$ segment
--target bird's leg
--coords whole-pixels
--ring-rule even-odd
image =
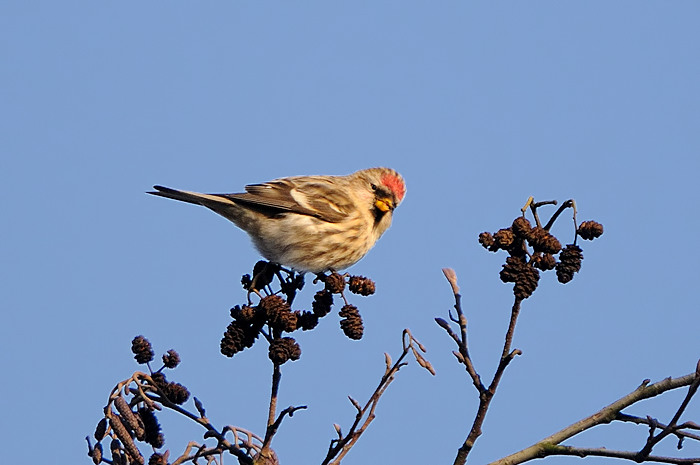
[[[272,278],[280,267],[278,264],[270,262],[264,262],[265,264],[253,277],[249,286],[248,293],[248,300],[251,305],[250,293],[255,293],[261,300],[263,297],[259,290],[264,290],[267,285],[268,287],[272,279]]]
[[[248,291],[247,296],[248,304],[251,305],[253,304],[251,297],[250,297],[252,293],[255,293],[261,300],[263,297],[259,291],[258,290],[251,287]]]
[[[291,305],[296,295],[297,291],[302,289],[304,284],[304,273],[295,274],[297,273],[293,270],[284,268],[280,266],[276,271],[276,275],[280,283],[280,292],[284,294],[287,298],[287,303]],[[282,272],[286,273],[286,278],[282,276]]]
[[[324,271],[319,273],[315,273],[316,276],[313,282],[313,284],[320,282],[318,281],[323,282],[325,283],[327,276]],[[330,274],[334,273],[334,270],[329,270]]]

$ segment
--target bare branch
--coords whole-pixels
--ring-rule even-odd
[[[700,462],[700,458],[681,458],[658,456],[649,456],[642,460],[639,459],[637,451],[624,451],[612,450],[604,448],[581,448],[569,446],[551,445],[547,447],[547,453],[543,457],[554,455],[561,455],[582,457],[595,456],[623,459],[633,461],[637,463],[644,462],[651,462],[675,464],[679,465],[690,464],[696,464]]]
[[[562,449],[558,447],[564,441],[578,434],[595,426],[612,422],[622,410],[642,400],[654,397],[671,390],[691,385],[696,379],[696,373],[677,378],[668,378],[653,384],[648,384],[648,379],[635,390],[590,416],[571,425],[525,449],[493,462],[489,465],[510,465],[523,463],[535,459],[553,455],[559,455],[560,450],[564,455],[576,455],[567,452],[575,448]],[[672,463],[693,463],[691,462],[668,462]],[[637,453],[635,460],[641,460]],[[589,449],[593,451],[602,449]],[[648,456],[646,460],[652,460]]]
[[[407,328],[402,334],[402,343],[403,351],[395,363],[390,366],[391,358],[385,353],[386,370],[377,387],[364,406],[360,407],[359,403],[351,397],[348,397],[357,411],[354,421],[347,434],[343,434],[340,425],[334,425],[338,438],[331,441],[327,454],[321,465],[339,465],[343,458],[358,441],[375,417],[375,411],[381,397],[388,387],[394,381],[396,373],[407,364],[404,360],[409,353],[413,353],[418,363],[434,375],[434,370],[420,353],[426,350],[411,334]]]
[[[656,427],[665,428],[668,426],[653,419],[645,418],[629,415],[622,413],[618,413],[615,419],[617,421],[634,423],[635,424],[641,424],[651,426],[653,422]],[[700,429],[700,427],[691,422],[686,422],[679,426],[673,434],[679,438],[686,438],[700,441],[700,435],[686,432],[682,429]]]
[[[443,272],[451,286],[455,300],[454,308],[457,314],[457,318],[453,318],[450,312],[450,319],[459,325],[460,331],[459,336],[452,330],[448,322],[441,318],[434,319],[438,325],[444,329],[457,345],[459,351],[454,353],[460,363],[464,364],[467,372],[472,380],[473,384],[479,393],[485,392],[486,388],[482,382],[481,379],[474,366],[468,350],[467,327],[467,319],[463,312],[461,305],[461,297],[457,283],[457,277],[455,271],[449,268],[443,268]]]
[[[649,456],[654,446],[670,434],[674,434],[677,428],[677,424],[682,414],[687,407],[691,399],[697,391],[700,384],[700,362],[698,362],[694,380],[690,386],[687,394],[670,422],[659,434],[655,435],[651,434],[643,448],[639,451],[638,456],[639,459],[644,459]]]
[[[265,452],[269,450],[271,441],[274,436],[279,428],[283,419],[287,415],[291,417],[298,410],[305,409],[308,407],[304,405],[296,407],[292,406],[288,407],[281,412],[273,423],[267,427],[266,435],[262,447],[262,451]]]

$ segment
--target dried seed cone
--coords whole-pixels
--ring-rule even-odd
[[[107,420],[106,418],[102,418],[98,423],[95,430],[94,435],[95,439],[99,442],[105,437],[106,433],[107,424]]]
[[[171,349],[166,352],[162,357],[163,365],[167,368],[172,369],[176,368],[179,364],[181,360],[179,354],[175,350]]]
[[[511,228],[516,237],[526,240],[530,238],[533,229],[530,222],[526,218],[521,216],[515,219],[512,224]]]
[[[514,294],[517,299],[522,300],[526,299],[531,296],[537,287],[539,279],[539,271],[531,266],[525,266],[522,271],[518,276],[513,289]]]
[[[556,267],[556,272],[558,281],[564,284],[570,282],[573,278],[575,273],[580,270],[583,257],[581,248],[570,243],[559,255],[559,262]]]
[[[333,294],[339,294],[343,292],[346,283],[345,278],[336,272],[334,272],[324,278],[325,289]]]
[[[294,339],[290,337],[285,337],[283,338],[275,339],[270,343],[268,355],[271,361],[277,365],[281,365],[285,363],[289,360],[299,360],[301,353],[301,349]]]
[[[548,231],[541,227],[533,228],[528,242],[536,252],[548,253],[553,255],[559,253],[562,247],[558,239],[549,233]]]
[[[148,465],[167,465],[167,461],[164,455],[159,453],[153,453],[150,457],[148,463]]]
[[[132,463],[137,463],[141,465],[145,464],[145,460],[136,446],[132,438],[128,432],[127,429],[119,415],[113,415],[109,422],[110,426],[122,443],[127,454],[127,455]]]
[[[509,228],[501,229],[494,234],[495,243],[497,247],[503,249],[508,249],[512,245],[515,238],[513,231]]]
[[[341,317],[340,325],[342,330],[347,337],[354,340],[358,340],[362,338],[364,329],[362,319],[356,306],[348,305],[343,306],[339,313]]]
[[[330,312],[333,301],[333,295],[325,289],[317,292],[314,296],[314,300],[312,304],[312,309],[314,313],[320,318],[325,316]]]
[[[122,421],[119,415],[115,414],[112,411],[112,415],[109,419],[109,425],[111,429],[116,435],[120,440],[123,444],[125,440],[133,442],[127,428]]]
[[[168,382],[165,376],[162,372],[152,373],[151,378],[155,385],[164,396],[172,402],[179,405],[187,401],[190,395],[188,390],[181,384],[174,382]]]
[[[103,453],[103,449],[101,443],[98,442],[95,446],[90,452],[89,454],[93,461],[94,465],[99,465],[102,461]]]
[[[141,421],[133,412],[123,397],[119,396],[114,400],[114,405],[119,413],[124,424],[131,432],[132,430],[138,440],[143,440],[145,432]]]
[[[279,321],[274,323],[273,322],[269,323],[273,326],[278,327],[283,331],[287,332],[291,332],[295,331],[298,327],[298,313],[289,311],[291,312],[280,313],[279,317]]]
[[[230,357],[247,347],[251,347],[257,334],[254,336],[250,335],[252,330],[245,326],[243,326],[237,321],[233,321],[228,326],[224,334],[220,344],[220,350],[223,355]]]
[[[261,299],[259,305],[258,303],[258,308],[269,318],[281,312],[290,311],[290,307],[284,299],[278,295],[270,295]]]
[[[291,309],[289,305],[284,299],[277,295],[263,297],[259,305],[260,310],[266,317],[269,324],[273,327],[282,331],[291,332],[297,329],[297,316]]]
[[[597,222],[593,221],[583,221],[579,226],[577,232],[580,237],[585,240],[592,240],[599,237],[603,234],[603,225]]]
[[[247,305],[241,306],[236,305],[235,307],[231,308],[230,313],[232,318],[240,322],[244,323],[248,323],[253,321],[258,315],[257,308],[253,307]]]
[[[167,387],[168,382],[165,375],[161,372],[156,372],[151,375],[151,378],[155,387],[162,391],[164,391]]]
[[[305,311],[303,312],[298,312],[297,323],[298,327],[305,331],[314,329],[318,323],[318,316],[312,312]]]
[[[537,268],[543,271],[548,271],[554,269],[556,265],[556,258],[551,254],[544,254],[533,259],[533,265]]]
[[[492,249],[495,245],[495,240],[492,234],[488,232],[483,232],[479,234],[478,242],[486,249],[493,251],[497,250],[496,249]]]
[[[506,258],[506,262],[503,267],[499,275],[501,280],[505,283],[511,282],[515,283],[520,275],[527,266],[523,259],[516,257],[510,256]]]
[[[525,245],[524,240],[516,236],[511,246],[507,250],[510,256],[520,259],[524,261],[527,256],[527,251]]]
[[[153,360],[155,354],[153,350],[150,342],[143,336],[136,336],[132,341],[132,345],[131,349],[135,356],[135,360],[140,364],[144,364],[149,362]]]
[[[164,391],[167,398],[172,402],[178,405],[184,404],[189,398],[190,394],[186,387],[179,383],[173,382],[169,382]]]
[[[161,448],[164,444],[164,438],[161,432],[161,427],[153,411],[146,407],[142,407],[137,411],[144,425],[145,435],[144,441],[156,448]]]
[[[113,465],[126,465],[126,458],[123,451],[121,443],[118,439],[113,439],[110,444],[110,449],[112,456],[112,461]]]
[[[351,276],[348,283],[349,289],[353,293],[366,296],[374,294],[376,290],[376,287],[374,281],[370,279],[363,276]]]

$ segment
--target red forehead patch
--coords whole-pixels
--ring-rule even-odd
[[[405,194],[405,184],[401,178],[393,174],[384,174],[381,178],[382,184],[391,190],[394,194],[399,202],[402,200]]]

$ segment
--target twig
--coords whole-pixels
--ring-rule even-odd
[[[146,395],[148,400],[152,402],[158,402],[163,406],[187,417],[204,427],[207,430],[204,436],[206,438],[213,437],[218,441],[219,446],[227,450],[232,454],[237,457],[241,465],[252,465],[253,461],[251,457],[236,444],[232,443],[225,438],[226,427],[221,433],[211,424],[208,418],[198,416],[176,404],[164,397],[149,393]]]
[[[555,200],[536,202],[530,196],[526,205],[529,205],[531,211],[538,227],[541,227],[541,222],[537,210],[540,207],[546,205],[557,205],[557,201]],[[523,209],[523,215],[525,212]]]
[[[219,447],[207,449],[205,445],[200,445],[194,441],[190,441],[187,446],[183,454],[171,463],[171,465],[178,465],[191,461],[196,464],[195,460],[200,457],[207,457],[213,455],[220,455],[222,451]],[[194,447],[198,448],[197,452],[191,455],[189,454]]]
[[[518,317],[520,312],[522,299],[516,298],[512,307],[511,312],[511,316],[509,326],[505,338],[504,347],[502,352],[501,361],[505,360],[511,352],[512,341]]]
[[[356,443],[375,417],[375,411],[381,397],[388,387],[394,380],[395,375],[401,368],[407,364],[404,360],[409,353],[413,352],[419,364],[435,375],[433,368],[415,349],[414,344],[418,345],[421,352],[426,351],[423,347],[411,334],[409,330],[405,329],[402,336],[403,344],[403,351],[397,361],[392,365],[390,356],[385,354],[386,365],[385,372],[375,390],[362,408],[357,401],[349,397],[351,402],[357,411],[354,421],[347,434],[343,435],[339,425],[334,425],[339,438],[331,440],[327,454],[321,465],[339,465],[342,459]]]
[[[297,410],[305,409],[308,407],[304,405],[304,406],[293,407],[293,406],[288,407],[282,411],[272,425],[269,425],[267,428],[266,435],[262,447],[263,451],[268,450],[272,439],[276,433],[280,426],[283,419],[286,415],[292,417]]]
[[[677,428],[677,424],[682,414],[687,407],[691,399],[697,391],[700,384],[700,360],[697,365],[697,366],[694,380],[690,386],[687,394],[669,424],[657,435],[650,434],[646,444],[638,453],[638,459],[644,459],[648,457],[655,445],[667,436],[674,433]]]
[[[548,231],[550,230],[556,220],[565,209],[572,207],[574,208],[574,216],[576,213],[575,204],[572,198],[564,202],[557,210],[552,216],[545,226],[544,229]]]
[[[469,433],[463,444],[459,449],[454,461],[454,465],[461,465],[465,464],[468,456],[478,438],[482,433],[482,427],[491,402],[495,394],[504,372],[507,367],[514,358],[522,353],[519,349],[511,350],[512,340],[520,311],[522,299],[516,298],[512,308],[509,326],[505,336],[504,347],[500,361],[493,378],[487,389],[480,391],[479,404],[475,418]]]
[[[594,456],[614,458],[630,460],[638,463],[642,461],[675,464],[679,465],[688,464],[696,464],[700,462],[700,458],[680,458],[660,456],[649,456],[642,460],[637,457],[637,452],[631,451],[621,451],[602,448],[582,448],[569,446],[555,445],[548,446],[548,455],[559,455],[583,457]]]
[[[439,317],[435,319],[438,325],[442,327],[455,342],[459,350],[455,354],[460,362],[464,364],[465,368],[478,392],[483,393],[486,389],[481,379],[474,366],[468,349],[467,328],[467,319],[463,312],[461,304],[461,296],[457,282],[457,277],[455,271],[449,268],[443,268],[443,273],[451,286],[455,300],[454,308],[457,314],[457,319],[452,318],[450,313],[451,320],[457,323],[460,329],[460,335],[455,334],[447,322]]]
[[[275,363],[273,370],[271,391],[269,407],[267,425],[269,427],[274,423],[276,414],[276,408],[280,382],[281,380],[281,370],[279,365]]]
[[[552,455],[576,455],[569,452],[577,448],[569,448],[563,449],[559,447],[562,442],[578,434],[595,426],[609,423],[615,420],[619,412],[633,404],[642,400],[657,396],[667,391],[691,385],[696,379],[696,373],[677,378],[668,378],[653,384],[649,384],[649,380],[645,380],[638,388],[592,415],[579,421],[520,451],[493,462],[489,465],[511,465],[523,463],[531,460]],[[643,461],[636,452],[631,452],[636,458],[632,460]],[[693,463],[681,461],[686,459],[676,459],[677,461],[668,463]],[[601,451],[606,449],[584,449],[588,451]],[[652,461],[651,457],[647,457],[647,461]]]
[[[615,419],[616,421],[627,422],[652,426],[652,424],[657,427],[664,428],[668,426],[653,419],[639,417],[622,413],[618,413]],[[700,425],[688,422],[677,427],[673,434],[680,439],[686,438],[700,441],[700,435],[694,434],[682,430],[685,429],[700,429]]]

